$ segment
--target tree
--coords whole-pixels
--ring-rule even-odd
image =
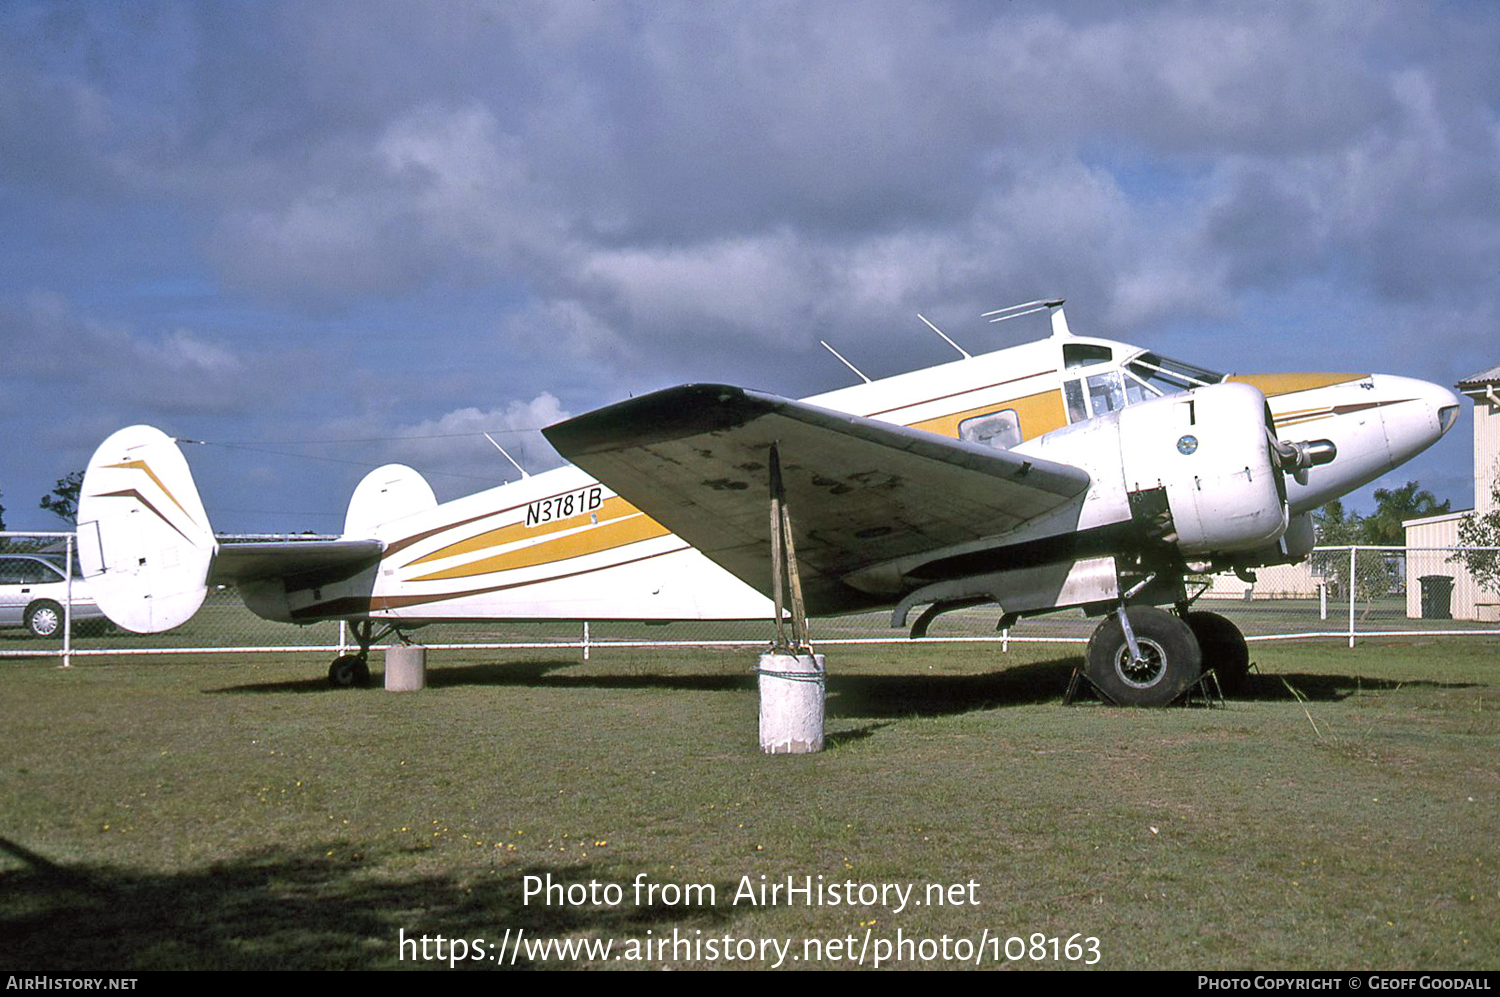
[[[1500,547],[1500,468],[1490,486],[1491,511],[1482,516],[1475,513],[1460,522],[1458,530],[1459,543],[1466,547]],[[1469,550],[1455,555],[1452,560],[1461,560],[1479,584],[1489,592],[1500,593],[1500,550]]]
[[[1405,547],[1405,521],[1449,512],[1450,501],[1438,502],[1433,494],[1414,481],[1409,481],[1400,488],[1375,490],[1376,511],[1368,516],[1346,511],[1339,500],[1333,500],[1313,513],[1319,545],[1337,547],[1378,546]],[[1365,613],[1369,614],[1375,599],[1390,594],[1399,588],[1403,562],[1398,555],[1365,552],[1356,555],[1353,564],[1356,577],[1349,579],[1351,564],[1348,554],[1343,552],[1320,552],[1314,555],[1313,564],[1329,582],[1330,592],[1340,596],[1347,595],[1352,585],[1356,595],[1366,602]]]
[[[76,523],[78,497],[81,489],[84,473],[80,470],[71,473],[65,477],[58,480],[51,493],[42,497],[39,504],[42,509],[52,513],[70,524]]]
[[[1356,545],[1364,542],[1364,520],[1358,513],[1346,512],[1341,501],[1334,499],[1313,513],[1317,542],[1325,546],[1343,546]]]
[[[1388,546],[1406,546],[1404,521],[1443,514],[1451,511],[1448,499],[1438,503],[1433,493],[1420,487],[1417,481],[1410,481],[1395,490],[1379,489],[1372,493],[1377,505],[1376,512],[1363,520],[1366,544]]]
[[[1372,494],[1378,506],[1375,512],[1367,516],[1345,511],[1341,501],[1333,500],[1313,513],[1319,544],[1327,546],[1405,546],[1404,521],[1442,514],[1450,511],[1450,500],[1438,503],[1432,492],[1421,488],[1418,482],[1410,481],[1397,489],[1378,489]]]

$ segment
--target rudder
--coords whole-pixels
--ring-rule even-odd
[[[183,623],[195,613],[204,600],[216,543],[186,460],[174,440],[155,428],[141,425],[119,430],[101,444],[87,466],[78,504],[79,561],[94,598],[112,622],[137,633],[161,632]]]

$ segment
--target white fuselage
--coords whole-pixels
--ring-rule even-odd
[[[765,618],[771,614],[770,600],[722,569],[579,469],[569,466],[380,523],[364,533],[386,545],[374,573],[322,588],[287,591],[282,612],[293,621],[358,614],[407,621],[487,618],[668,620]],[[1125,344],[1056,334],[1048,339],[815,396],[807,403],[960,439],[977,440],[1081,467],[1091,475],[1091,488],[1071,507],[995,540],[1003,544],[1119,523],[1130,518],[1126,493],[1141,487],[1140,476],[1175,454],[1133,452],[1134,424],[1146,425],[1145,412],[1180,411],[1186,426],[1195,392],[1221,378]],[[1328,440],[1337,448],[1336,459],[1286,479],[1286,515],[1297,517],[1374,479],[1431,445],[1451,426],[1458,399],[1445,388],[1408,378],[1368,374],[1233,375],[1225,381],[1246,387],[1214,392],[1241,407],[1267,405],[1278,437],[1287,441]],[[1170,436],[1193,435],[1207,454],[1217,443],[1211,427]],[[1198,518],[1210,524],[1218,507],[1204,506]],[[1219,493],[1235,513],[1231,483]]]

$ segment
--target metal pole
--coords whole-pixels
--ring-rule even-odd
[[[66,538],[65,551],[66,564],[65,579],[64,631],[62,646],[62,668],[71,668],[72,599],[73,557],[75,534],[68,534]]]
[[[1357,557],[1357,547],[1351,546],[1349,550],[1349,575],[1348,646],[1352,649],[1355,645],[1355,611],[1357,583],[1356,579]]]
[[[773,444],[770,450],[770,523],[773,582],[773,598],[776,632],[775,646],[779,650],[787,649],[788,645],[785,634],[783,588],[784,568],[782,516],[781,504],[782,488],[778,448]]]

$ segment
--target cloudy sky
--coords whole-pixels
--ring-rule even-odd
[[[1043,296],[1066,296],[1073,331],[1122,339],[1224,370],[1376,370],[1448,383],[1500,361],[1500,5],[1481,2],[1092,3],[668,2],[35,2],[0,5],[0,500],[11,528],[56,526],[37,501],[115,428],[141,421],[210,444],[187,452],[219,530],[338,530],[349,491],[370,466],[397,459],[422,469],[446,499],[514,475],[480,434],[489,431],[532,471],[558,462],[534,429],[625,396],[696,378],[734,382],[796,396],[845,385],[852,376],[817,345],[826,338],[872,376],[893,374],[953,357],[915,318],[920,310],[973,353],[1046,334],[1044,321],[985,324],[981,311]],[[1455,432],[1387,485],[1415,477],[1460,508],[1472,502],[1468,413]]]

